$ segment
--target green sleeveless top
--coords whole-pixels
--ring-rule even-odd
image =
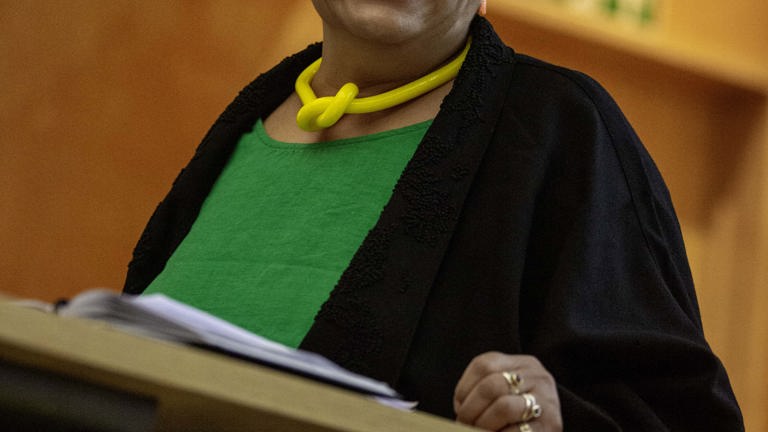
[[[163,293],[268,338],[293,347],[298,346],[313,322],[314,317],[367,234],[376,222],[400,175],[432,121],[428,121],[398,129],[360,137],[310,144],[301,144],[278,142],[268,137],[260,120],[252,132],[243,135],[226,166],[211,191],[190,231],[145,293]]]

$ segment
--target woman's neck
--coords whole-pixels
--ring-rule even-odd
[[[318,97],[335,95],[342,86],[351,81],[360,88],[359,98],[382,93],[405,84],[431,72],[457,55],[465,45],[469,26],[460,24],[398,43],[381,43],[353,36],[342,29],[324,27],[323,61],[310,86]],[[383,111],[368,114],[344,115],[333,127],[315,132],[306,132],[296,125],[296,114],[302,105],[297,95],[293,94],[276,109],[265,121],[266,132],[274,138],[283,141],[309,143],[363,135],[393,129],[433,118],[438,114],[440,104],[452,87],[453,81],[411,101]]]
[[[394,44],[383,43],[358,38],[343,31],[324,28],[323,61],[312,82],[312,88],[318,96],[326,96],[335,94],[341,86],[349,82],[355,83],[360,89],[360,97],[370,96],[395,88],[412,81],[434,70],[454,57],[463,47],[466,41],[466,32],[461,33],[457,32],[424,36]]]

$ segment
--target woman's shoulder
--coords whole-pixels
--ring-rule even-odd
[[[555,82],[562,80],[578,87],[582,87],[601,86],[591,77],[583,72],[550,62],[525,53],[515,52],[515,60],[517,68],[528,73],[535,74],[535,78],[542,80],[551,80]]]
[[[624,124],[623,115],[621,110],[609,92],[595,79],[589,75],[580,71],[548,62],[526,54],[515,53],[515,62],[514,75],[510,89],[510,101],[535,109],[542,109],[545,113],[553,110],[575,114],[580,112],[591,113],[600,117],[609,116],[621,118]]]
[[[665,202],[669,200],[667,189],[655,163],[636,132],[616,102],[605,88],[596,80],[584,73],[522,54],[515,54],[515,67],[501,122],[513,132],[506,134],[525,138],[526,146],[534,150],[541,163],[550,167],[547,172],[572,172],[577,178],[610,179],[623,179],[627,190],[634,195],[646,195],[651,191]],[[636,203],[650,203],[653,199],[636,197]]]
[[[583,72],[550,63],[528,55],[516,53],[512,79],[506,98],[504,116],[523,129],[528,136],[533,137],[549,152],[559,152],[585,154],[597,152],[610,152],[627,162],[649,165],[650,157],[629,121],[609,92],[596,80]]]

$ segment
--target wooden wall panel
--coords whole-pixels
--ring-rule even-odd
[[[215,118],[243,86],[282,57],[320,38],[319,21],[308,18],[307,1],[282,1],[280,7],[265,8],[263,2],[231,1],[159,2],[146,0],[46,2],[22,0],[0,3],[0,145],[2,149],[0,195],[0,291],[52,300],[94,286],[120,288],[130,253],[148,217]]]
[[[677,39],[718,51],[768,61],[768,51],[766,47],[768,40],[768,2],[761,0],[744,0],[727,2],[719,0],[659,0],[661,19],[660,28]]]

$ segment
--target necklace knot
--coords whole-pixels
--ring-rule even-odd
[[[317,98],[305,104],[299,111],[297,115],[297,124],[303,129],[307,131],[315,131],[327,128],[333,126],[346,112],[359,91],[358,87],[352,83],[347,83],[341,87],[335,96],[331,97],[323,97]]]

